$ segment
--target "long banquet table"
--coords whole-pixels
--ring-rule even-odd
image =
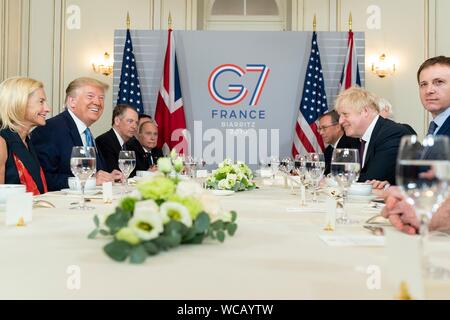
[[[227,238],[223,245],[212,240],[200,245],[182,246],[149,258],[141,265],[114,262],[104,254],[102,248],[109,240],[104,238],[89,240],[87,236],[94,226],[92,219],[95,214],[105,215],[113,210],[115,203],[107,205],[98,199],[90,202],[96,209],[86,213],[68,209],[70,202],[76,201],[76,197],[50,193],[40,198],[53,202],[57,207],[33,209],[33,222],[25,227],[4,227],[4,213],[0,213],[0,299],[220,299],[393,299],[398,291],[388,280],[386,247],[330,247],[318,237],[324,233],[324,203],[302,212],[291,212],[287,209],[299,207],[299,196],[290,193],[289,189],[265,186],[257,190],[237,193],[220,199],[223,207],[238,211],[238,230],[235,236]],[[446,281],[427,282],[427,296],[433,298],[450,298],[450,283]],[[369,289],[367,283],[369,276],[367,268],[372,265],[381,267],[381,288]],[[363,221],[377,212],[366,204],[353,206],[352,217]],[[360,225],[338,226],[334,234],[370,234]],[[70,285],[75,271],[80,275],[79,289]]]

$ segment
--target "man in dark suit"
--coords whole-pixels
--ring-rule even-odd
[[[35,129],[31,134],[31,139],[36,151],[47,181],[49,191],[53,191],[68,188],[68,177],[73,176],[70,167],[70,162],[72,147],[77,146],[95,146],[94,140],[89,127],[99,119],[103,112],[104,106],[104,94],[109,86],[95,79],[89,78],[78,78],[71,82],[66,90],[65,111],[47,121],[46,125]],[[123,175],[117,171],[110,173],[103,171],[103,161],[97,151],[97,168],[96,179],[97,185],[106,182],[121,179]]]
[[[359,149],[360,144],[359,139],[348,137],[345,134],[339,122],[339,115],[334,109],[320,116],[318,120],[319,122],[318,131],[322,138],[325,143],[328,144],[324,152],[325,163],[325,167],[324,176],[330,173],[331,162],[333,150],[337,148],[344,148]]]
[[[112,128],[108,131],[96,138],[97,147],[105,162],[106,171],[119,170],[118,164],[119,154],[121,150],[126,150],[125,144],[132,138],[133,138],[137,131],[138,121],[138,113],[132,106],[125,104],[119,104],[114,108],[112,118]]]
[[[152,119],[150,119],[141,124],[138,131],[137,139],[131,139],[126,145],[128,149],[135,151],[136,157],[136,166],[135,171],[131,174],[135,176],[135,172],[139,170],[143,171],[156,169],[157,161],[160,157],[164,157],[161,149],[156,147],[158,138],[158,128],[156,122]]]
[[[427,134],[450,136],[450,57],[438,56],[429,59],[422,63],[417,72],[417,79],[419,86],[420,99],[425,109],[430,112],[433,118],[429,125]],[[419,232],[420,222],[417,216],[415,209],[407,200],[396,186],[387,190],[384,194],[386,206],[383,210],[382,215],[389,220],[395,228],[409,234],[415,234]],[[429,230],[443,230],[448,231],[450,228],[450,197],[449,196],[440,206],[430,221],[429,226]]]
[[[340,116],[339,122],[342,126],[347,136],[359,138],[361,143],[359,151],[360,155],[361,169],[358,181],[363,182],[370,180],[387,181],[391,184],[395,184],[395,174],[396,160],[399,146],[402,136],[407,135],[415,134],[415,132],[403,125],[379,116],[379,110],[376,96],[364,89],[357,87],[352,87],[342,92],[338,97],[336,101],[336,109]]]
[[[419,86],[420,99],[425,109],[430,112],[433,119],[430,123],[427,134],[440,135],[445,135],[450,136],[450,57],[440,56],[439,56],[426,60],[420,67],[417,73],[417,78]]]

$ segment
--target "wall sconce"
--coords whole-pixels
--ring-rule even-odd
[[[373,62],[372,65],[371,71],[377,75],[381,78],[383,78],[390,74],[394,74],[395,72],[395,63],[394,63],[385,57],[387,56],[383,53],[384,54],[381,54],[377,61]]]
[[[110,56],[106,51],[104,55],[103,59],[100,60],[92,63],[93,70],[98,73],[100,73],[106,76],[110,75],[112,73],[113,69],[113,62]]]

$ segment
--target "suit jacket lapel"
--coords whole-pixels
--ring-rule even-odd
[[[436,134],[439,135],[448,135],[448,134],[450,131],[450,115],[445,121],[442,126],[441,126]]]
[[[63,115],[66,121],[66,123],[69,129],[69,133],[72,139],[73,145],[76,146],[82,146],[83,144],[80,134],[74,120],[72,118],[67,109],[63,113]]]

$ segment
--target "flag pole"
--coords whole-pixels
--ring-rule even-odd
[[[126,21],[127,30],[129,30],[131,25],[131,22],[129,12],[127,12],[127,16]]]
[[[349,18],[349,31],[352,31],[352,15],[350,11]]]
[[[170,11],[169,10],[168,23],[168,28],[171,29],[172,29],[172,19]]]
[[[316,24],[317,26],[316,21],[316,14],[314,14],[313,23],[313,31],[316,32]]]

